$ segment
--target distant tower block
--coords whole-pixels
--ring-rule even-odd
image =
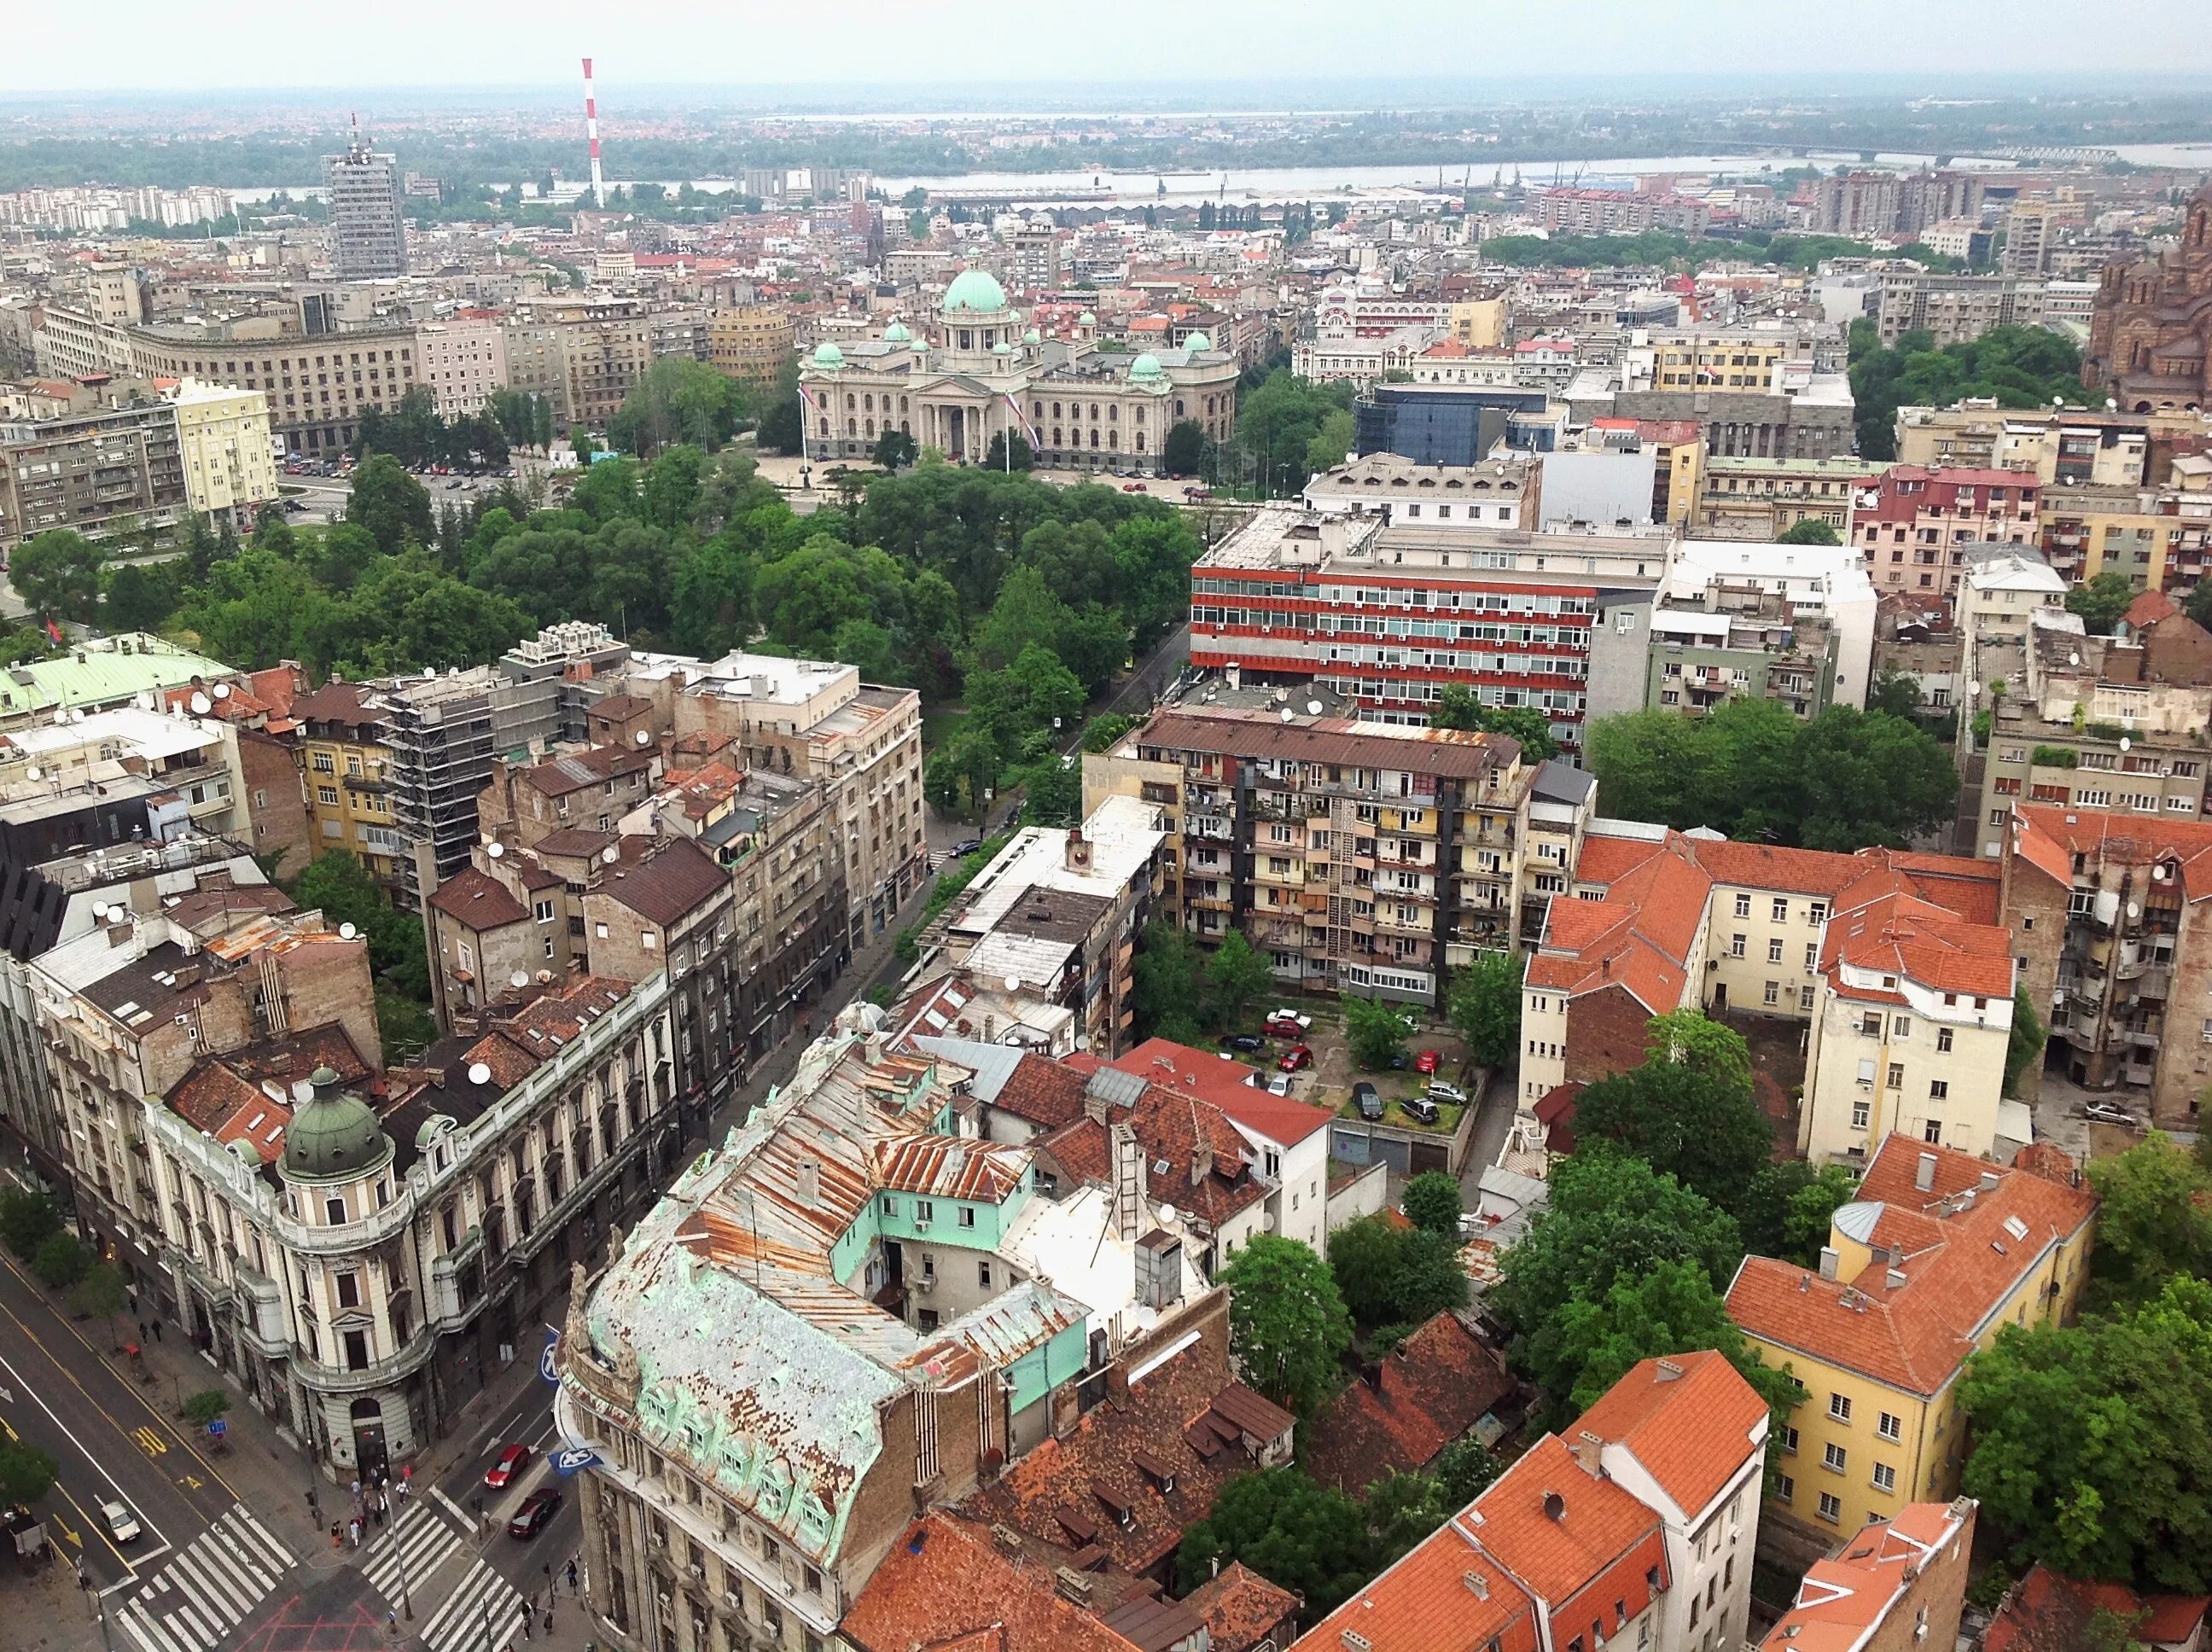
[[[595,208],[604,208],[605,201],[593,81],[592,58],[587,57],[581,58],[585,100],[586,128],[588,143],[592,201]]]

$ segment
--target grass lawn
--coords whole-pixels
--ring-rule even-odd
[[[922,719],[922,738],[925,749],[933,751],[941,750],[963,730],[970,714],[963,706],[943,706],[926,712]]]

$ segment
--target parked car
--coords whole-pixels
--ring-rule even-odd
[[[1310,1046],[1302,1043],[1292,1046],[1281,1058],[1278,1064],[1279,1071],[1286,1074],[1300,1071],[1311,1066],[1314,1059],[1313,1053]]]
[[[1279,1038],[1302,1039],[1311,1026],[1311,1017],[1285,1009],[1276,1009],[1269,1017],[1262,1029],[1268,1035]]]
[[[491,1490],[502,1490],[510,1485],[527,1465],[532,1454],[527,1444],[511,1443],[504,1447],[484,1476],[484,1485]]]
[[[2081,1111],[2085,1119],[2094,1121],[2133,1127],[2138,1125],[2136,1118],[2124,1108],[2113,1103],[2099,1101],[2092,1101],[2083,1105]]]
[[[119,1544],[133,1541],[141,1535],[141,1527],[129,1508],[119,1500],[103,1501],[100,1506],[102,1519],[114,1541]]]
[[[955,842],[946,852],[949,859],[958,859],[974,853],[981,848],[982,841],[981,838],[972,837]]]
[[[1372,1083],[1361,1081],[1355,1084],[1352,1090],[1352,1098],[1358,1115],[1368,1122],[1378,1121],[1384,1116],[1384,1107],[1379,1093]]]
[[[1442,1080],[1432,1080],[1427,1087],[1426,1096],[1434,1101],[1449,1102],[1459,1105],[1466,1105],[1468,1101],[1468,1095],[1455,1085]]]
[[[1286,1097],[1291,1094],[1293,1081],[1291,1075],[1285,1072],[1279,1072],[1267,1076],[1263,1088],[1270,1095]]]
[[[532,1492],[508,1522],[507,1530],[510,1537],[520,1540],[531,1539],[549,1524],[561,1505],[562,1495],[557,1489],[549,1486]]]
[[[1264,1048],[1264,1039],[1250,1035],[1223,1035],[1218,1042],[1224,1049],[1242,1053],[1255,1052]]]
[[[1434,1049],[1425,1049],[1419,1051],[1414,1060],[1414,1069],[1422,1075],[1432,1075],[1438,1072],[1441,1062],[1440,1053]]]
[[[1146,484],[1141,482],[1131,482],[1123,483],[1122,490],[1126,493],[1144,493],[1148,491]]]
[[[462,489],[465,484],[464,478],[457,477],[448,480],[446,485],[447,491]]]
[[[1436,1100],[1427,1096],[1407,1097],[1400,1102],[1401,1111],[1411,1119],[1425,1125],[1436,1125],[1439,1121],[1440,1114]]]

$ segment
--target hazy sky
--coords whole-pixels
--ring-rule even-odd
[[[21,92],[143,88],[563,85],[575,79],[580,54],[596,57],[603,100],[616,106],[623,84],[930,83],[1263,81],[1268,76],[1674,73],[1905,74],[1939,92],[1943,74],[2212,73],[2207,0],[1838,0],[1807,8],[1767,0],[1122,0],[1099,9],[1058,9],[1025,0],[833,0],[775,4],[709,0],[362,0],[333,8],[269,0],[112,0],[82,9],[58,0],[10,0],[0,8],[0,87]]]

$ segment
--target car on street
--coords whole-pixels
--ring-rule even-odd
[[[562,1503],[562,1494],[549,1485],[530,1494],[507,1523],[507,1532],[511,1538],[526,1540],[537,1535],[552,1519]]]
[[[1440,1115],[1437,1100],[1429,1096],[1407,1097],[1400,1102],[1401,1111],[1411,1119],[1425,1125],[1434,1125],[1438,1122]]]
[[[1264,1040],[1256,1036],[1236,1034],[1222,1035],[1219,1042],[1224,1049],[1242,1053],[1255,1052],[1264,1048]]]
[[[981,849],[982,839],[971,837],[955,842],[946,852],[949,859],[959,859]]]
[[[134,1541],[141,1535],[141,1528],[135,1516],[128,1507],[120,1501],[110,1500],[100,1503],[100,1515],[111,1537],[118,1544]]]
[[[465,487],[465,482],[464,478],[456,477],[449,480],[446,485],[447,490],[459,489]]]
[[[1432,1080],[1427,1087],[1426,1095],[1431,1100],[1461,1105],[1468,1104],[1468,1097],[1467,1093],[1455,1085],[1442,1080]]]
[[[2135,1116],[2125,1109],[2113,1103],[2092,1100],[2082,1107],[2082,1116],[2091,1121],[2135,1127],[2139,1123]]]
[[[492,1490],[503,1490],[512,1484],[528,1464],[532,1453],[527,1444],[510,1443],[504,1447],[484,1476],[484,1485]]]
[[[1434,1049],[1425,1049],[1419,1051],[1414,1060],[1414,1069],[1422,1075],[1433,1075],[1440,1069],[1441,1059],[1439,1052]]]
[[[1371,1082],[1361,1081],[1354,1084],[1352,1095],[1359,1118],[1370,1122],[1378,1121],[1384,1116],[1384,1106],[1376,1088]]]
[[[1144,493],[1148,491],[1146,484],[1141,482],[1131,482],[1123,483],[1122,490],[1126,493]]]
[[[1300,1039],[1311,1028],[1312,1017],[1279,1007],[1271,1013],[1263,1028],[1267,1035],[1279,1038]]]
[[[1278,1070],[1284,1073],[1296,1072],[1311,1066],[1314,1059],[1313,1052],[1310,1046],[1301,1043],[1292,1047],[1281,1057],[1278,1064]]]

